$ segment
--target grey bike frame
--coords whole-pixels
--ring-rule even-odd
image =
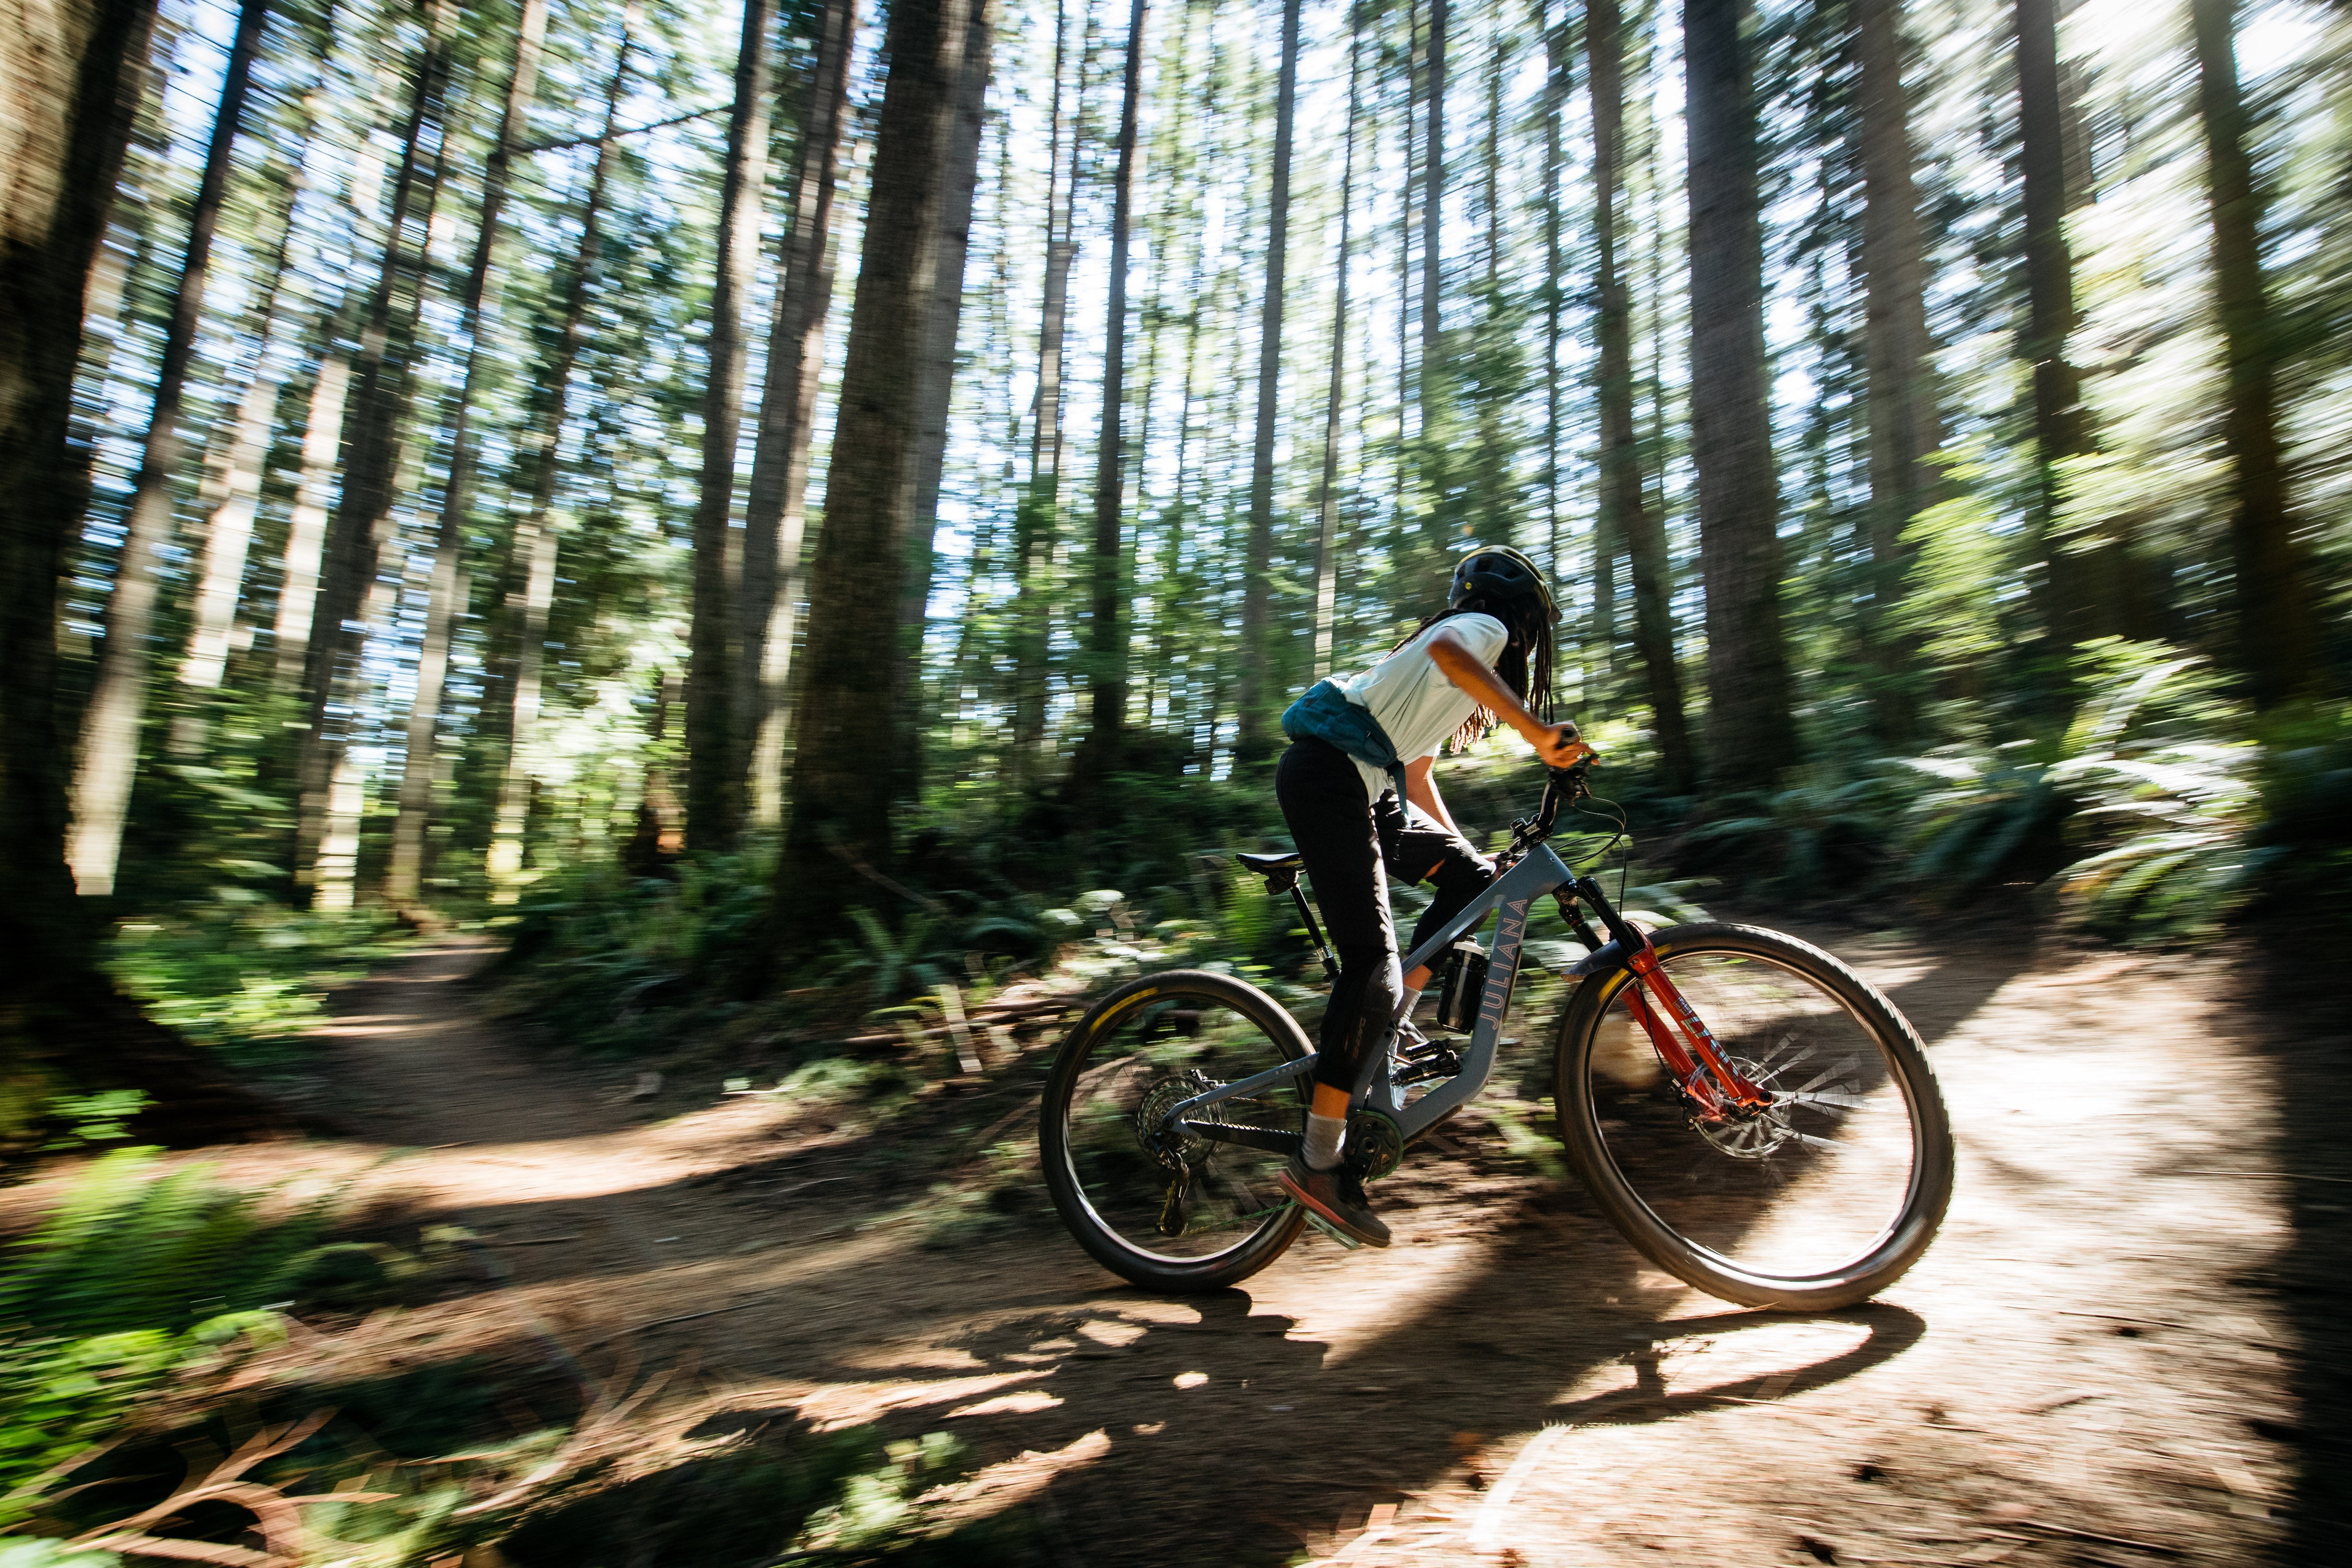
[[[1486,983],[1480,998],[1476,1022],[1454,1075],[1408,1106],[1402,1087],[1392,1082],[1390,1046],[1394,1029],[1383,1039],[1363,1105],[1391,1118],[1407,1142],[1453,1113],[1484,1089],[1494,1068],[1502,1024],[1510,1000],[1530,909],[1535,900],[1574,880],[1573,873],[1547,845],[1538,843],[1434,935],[1403,960],[1406,970],[1433,963],[1457,940],[1480,926],[1498,907],[1501,914],[1489,953]],[[1161,1124],[1166,1127],[1222,1100],[1250,1095],[1289,1079],[1312,1076],[1319,1056],[1311,1054],[1182,1101],[1169,1110]]]

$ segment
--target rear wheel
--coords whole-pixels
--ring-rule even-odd
[[[1710,1121],[1694,1115],[1644,1028],[1625,1004],[1633,975],[1623,970],[1586,982],[1562,1021],[1556,1058],[1559,1122],[1573,1167],[1612,1223],[1655,1265],[1709,1294],[1747,1306],[1825,1310],[1867,1299],[1898,1279],[1931,1242],[1948,1202],[1953,1176],[1952,1138],[1941,1096],[1916,1032],[1884,995],[1829,953],[1785,934],[1743,925],[1712,924],[1669,928],[1652,938],[1662,964],[1737,1070],[1772,1093],[1773,1104],[1747,1117]]]
[[[1287,1153],[1168,1127],[1165,1112],[1187,1099],[1305,1057],[1311,1048],[1297,1024],[1273,998],[1245,982],[1211,971],[1178,971],[1145,977],[1115,990],[1094,1006],[1059,1048],[1045,1089],[1040,1133],[1044,1173],[1055,1206],[1077,1240],[1096,1260],[1138,1285],[1177,1293],[1213,1290],[1234,1284],[1268,1265],[1295,1240],[1306,1218],[1274,1180]],[[1303,1133],[1308,1081],[1290,1076],[1250,1095],[1216,1102],[1185,1119],[1292,1135]]]

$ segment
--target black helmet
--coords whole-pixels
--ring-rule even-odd
[[[1507,546],[1476,546],[1457,563],[1451,579],[1449,605],[1458,606],[1474,595],[1506,600],[1532,595],[1538,598],[1545,614],[1555,622],[1560,617],[1559,611],[1539,571],[1528,556]]]

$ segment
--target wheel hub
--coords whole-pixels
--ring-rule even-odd
[[[1182,1173],[1201,1164],[1214,1146],[1213,1141],[1167,1122],[1169,1112],[1179,1104],[1217,1087],[1206,1074],[1196,1069],[1171,1075],[1147,1090],[1133,1116],[1133,1126],[1141,1148],[1164,1168]],[[1188,1121],[1223,1122],[1222,1104],[1213,1104],[1193,1111]]]
[[[1717,1152],[1738,1160],[1767,1160],[1798,1136],[1789,1123],[1790,1108],[1786,1100],[1776,1096],[1772,1103],[1756,1110],[1733,1110],[1719,1119],[1708,1120],[1693,1115],[1686,1117],[1692,1130]],[[1769,1093],[1773,1090],[1774,1071],[1747,1058],[1726,1057],[1726,1064],[1734,1072]]]

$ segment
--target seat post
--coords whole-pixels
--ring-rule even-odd
[[[1298,882],[1295,879],[1290,883],[1289,889],[1328,979],[1336,983],[1340,969],[1327,944],[1310,907]]]

